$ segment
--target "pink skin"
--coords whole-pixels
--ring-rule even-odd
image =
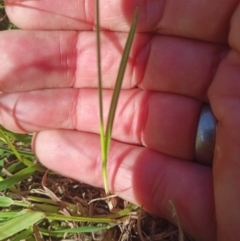
[[[197,240],[204,241],[228,241],[240,239],[240,194],[239,190],[240,176],[240,111],[240,52],[239,33],[240,8],[237,0],[223,1],[182,1],[173,0],[163,1],[110,1],[102,0],[101,5],[101,22],[103,29],[112,31],[102,33],[102,56],[104,96],[104,110],[108,109],[121,55],[131,20],[135,7],[140,6],[139,32],[136,36],[124,80],[113,130],[113,139],[108,166],[111,191],[128,200],[138,204],[152,213],[173,221],[168,201],[173,200],[183,229]],[[0,123],[10,130],[23,133],[36,132],[33,142],[33,148],[40,161],[49,168],[66,176],[98,186],[102,186],[101,166],[98,130],[99,132],[97,85],[95,33],[91,31],[94,27],[94,1],[86,0],[68,2],[63,0],[41,1],[6,1],[7,11],[10,18],[20,27],[27,30],[1,32],[0,37],[1,62],[0,81]],[[202,102],[209,102],[218,121],[216,143],[213,164],[213,168],[202,166],[194,162],[194,142],[198,118]],[[107,110],[103,116],[107,119]],[[56,30],[49,32],[40,30]]]

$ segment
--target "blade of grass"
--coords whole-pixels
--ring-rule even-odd
[[[21,150],[17,150],[20,155],[26,158],[32,159],[32,160],[36,159],[35,155],[31,152],[29,151]],[[9,154],[13,153],[13,151],[9,149],[2,146],[1,145],[0,149],[5,152],[7,153],[11,153]]]
[[[18,211],[9,211],[5,212],[1,211],[0,214],[0,219],[4,219],[8,218],[6,219],[11,218],[17,215]]]
[[[104,187],[106,194],[109,194],[108,180],[107,167],[107,163],[110,145],[111,141],[112,129],[116,110],[119,96],[126,67],[129,56],[136,29],[138,17],[138,8],[136,9],[128,36],[126,44],[123,53],[121,61],[113,94],[107,122],[106,130],[104,133],[103,111],[103,107],[102,102],[103,98],[102,93],[102,88],[101,67],[101,63],[100,40],[100,31],[99,2],[100,1],[96,0],[96,5],[97,39],[97,49],[98,71],[98,81],[99,95],[100,117],[100,141],[101,145],[102,167],[102,172],[104,184]]]
[[[28,228],[35,223],[36,223],[44,219],[45,215],[43,212],[38,212],[27,210],[24,213],[24,214],[17,216],[7,221],[1,226],[0,227],[0,240],[3,240],[23,230]]]
[[[0,182],[0,191],[7,190],[5,189],[9,188],[14,185],[29,177],[30,176],[39,168],[36,167],[40,165],[38,164],[35,165],[31,167],[28,167],[14,174],[14,175],[7,178],[1,181]]]
[[[12,205],[13,204],[13,200],[11,198],[3,196],[0,196],[0,207],[8,207]]]
[[[28,134],[20,134],[12,132],[6,129],[2,126],[0,124],[0,129],[9,137],[15,141],[21,142],[25,144],[31,144],[32,136]]]
[[[100,127],[100,138],[101,150],[105,149],[104,148],[104,131],[103,112],[103,106],[102,87],[102,83],[101,64],[101,55],[100,36],[100,13],[99,2],[100,1],[96,0],[96,28],[97,46],[97,61],[98,67],[97,65],[98,73],[98,86],[99,104],[99,109]],[[104,158],[104,153],[105,152],[101,151],[102,157],[102,161]]]
[[[10,240],[12,241],[27,240],[29,240],[27,238],[32,232],[32,231],[29,227],[29,229],[23,231],[19,234]]]
[[[11,149],[14,154],[18,159],[19,161],[23,162],[26,166],[30,166],[34,164],[33,163],[25,158],[21,156],[17,150],[11,142],[8,137],[0,127],[0,134]]]
[[[44,228],[40,227],[39,228],[39,229],[42,235],[46,236],[47,237],[51,237],[52,239],[53,240],[57,240],[55,241],[59,240],[63,241],[61,240],[65,240],[67,239],[63,239],[61,238],[65,237],[65,233],[52,233],[52,232],[50,233],[49,229]],[[54,238],[59,238],[57,239],[53,239]],[[50,239],[45,239],[48,240]],[[70,240],[72,240],[71,238]]]
[[[20,201],[14,200],[11,198],[4,196],[0,196],[0,207],[9,207],[13,205],[18,206],[24,207],[28,207],[29,205],[29,203],[25,201]]]
[[[130,32],[129,32],[127,40],[122,57],[117,77],[111,102],[110,110],[109,112],[107,125],[105,135],[106,146],[105,144],[106,152],[107,157],[108,155],[111,140],[112,130],[115,115],[118,101],[121,88],[124,75],[131,48],[133,41],[136,29],[138,17],[138,7],[135,12],[131,26]]]
[[[50,220],[65,221],[85,222],[100,223],[117,223],[121,222],[116,219],[114,219],[106,217],[91,217],[73,216],[68,216],[52,213],[46,213],[46,218]]]
[[[109,225],[101,226],[88,226],[75,228],[63,229],[58,230],[54,231],[51,231],[50,234],[55,233],[88,233],[100,231],[111,228],[117,225],[115,224],[107,224]]]

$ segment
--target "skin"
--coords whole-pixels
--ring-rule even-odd
[[[110,190],[125,199],[138,204],[150,212],[165,218],[174,223],[168,200],[174,202],[183,230],[199,241],[213,241],[238,240],[240,236],[240,194],[239,190],[240,176],[240,116],[239,112],[240,104],[240,34],[239,30],[240,12],[239,1],[212,0],[194,1],[189,0],[147,1],[113,1],[101,0],[101,25],[104,30],[111,30],[102,33],[102,56],[105,121],[120,59],[131,20],[136,6],[141,7],[138,28],[124,80],[113,130],[113,139],[108,166]],[[33,148],[40,161],[49,168],[66,176],[97,186],[103,186],[101,172],[101,162],[99,144],[99,135],[96,57],[96,46],[94,28],[94,1],[73,0],[71,4],[63,0],[24,1],[18,2],[5,0],[7,14],[15,24],[25,30],[0,32],[0,92],[0,123],[10,130],[21,133],[36,132],[33,142]],[[202,102],[209,102],[218,121],[213,163],[207,167],[194,162],[194,140]]]

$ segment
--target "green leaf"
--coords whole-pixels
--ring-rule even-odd
[[[0,207],[7,207],[11,206],[14,202],[11,198],[3,196],[0,196]]]
[[[32,136],[28,134],[20,134],[12,132],[6,129],[2,126],[0,124],[0,128],[3,132],[4,131],[5,134],[10,137],[15,141],[22,142],[22,143],[30,145],[31,144]]]
[[[58,213],[59,209],[59,206],[48,205],[44,204],[34,204],[34,209],[36,210],[40,210],[46,212],[53,212]]]
[[[7,212],[0,212],[0,219],[13,218],[11,217],[17,216],[15,215],[19,212],[15,211],[9,211]]]
[[[12,155],[13,155],[12,151],[9,151],[9,149],[6,150],[6,148],[1,146],[0,147],[0,159],[3,160],[5,159],[3,158],[8,158]]]
[[[24,169],[23,169],[12,176],[5,179],[1,181],[0,182],[0,191],[6,190],[8,188],[29,177],[30,176],[37,170],[35,166],[31,166],[33,167],[28,167]]]
[[[32,151],[20,150],[19,149],[17,150],[20,155],[24,157],[32,160],[36,159],[36,158]],[[13,151],[10,149],[3,146],[0,146],[0,157],[4,154],[5,156],[3,157],[9,157],[10,155],[14,155]]]
[[[4,164],[4,160],[2,159],[0,159],[0,173],[2,168],[3,168]]]
[[[32,225],[40,221],[45,218],[45,214],[42,212],[37,212],[29,210],[25,210],[23,214],[15,217],[7,221],[1,226],[0,227],[0,240],[3,240],[23,230],[28,228]]]
[[[119,221],[115,219],[109,218],[107,216],[105,217],[93,217],[71,216],[67,216],[54,213],[46,213],[46,218],[50,220],[65,221],[69,221],[84,222],[101,223],[110,223],[108,224],[114,223],[118,223]]]
[[[106,226],[88,226],[75,228],[65,229],[53,231],[50,233],[88,233],[95,232],[111,228],[117,225],[115,224],[110,224]]]
[[[6,144],[8,144],[11,149],[16,157],[17,157],[19,161],[23,162],[26,166],[31,166],[32,164],[32,162],[28,160],[27,159],[22,157],[14,146],[11,142],[8,137],[9,136],[5,134],[4,131],[4,129],[3,131],[1,127],[0,129],[0,134],[4,140]]]
[[[13,174],[25,168],[26,167],[22,162],[18,161],[16,162],[11,163],[7,168],[6,168],[8,172],[11,172],[9,173]]]
[[[25,230],[20,233],[10,240],[13,241],[25,240],[29,241],[29,239],[27,239],[28,237],[32,232],[32,230],[30,229],[26,229],[28,230]]]

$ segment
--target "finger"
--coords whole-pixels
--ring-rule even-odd
[[[15,92],[49,88],[76,87],[74,88],[91,87],[97,88],[96,38],[94,33],[83,32],[79,33],[71,32],[17,31],[8,31],[0,35],[1,64],[0,69],[0,90],[6,92]],[[162,91],[190,96],[202,100],[207,101],[207,90],[219,63],[228,50],[225,46],[217,45],[177,38],[140,34],[136,36],[133,47],[125,74],[123,84],[124,89],[132,88],[137,86],[146,90]],[[105,32],[102,37],[102,46],[103,88],[113,88],[121,59],[126,37],[126,34],[118,34]]]
[[[217,135],[214,162],[214,178],[215,194],[217,225],[218,240],[234,240],[240,237],[240,232],[239,228],[240,220],[240,209],[239,211],[240,195],[239,188],[240,178],[239,174],[240,168],[240,133],[239,129],[240,119],[239,113],[240,105],[240,86],[239,82],[240,70],[240,46],[238,38],[239,34],[237,30],[239,28],[240,12],[240,8],[239,6],[233,18],[229,39],[230,46],[233,48],[222,62],[219,67],[209,91],[209,96],[213,110],[219,122],[217,129]]]
[[[137,90],[123,90],[120,96],[113,129],[113,138],[123,142],[127,142],[132,144],[143,145],[157,151],[189,160],[193,160],[197,125],[201,106],[201,102],[194,99],[183,96],[152,92],[141,91]],[[42,130],[57,128],[79,130],[95,133],[99,133],[99,108],[98,91],[95,89],[60,89],[58,90],[49,90],[0,95],[0,111],[1,109],[0,121],[3,126],[16,132],[34,132]],[[107,123],[107,117],[113,91],[107,90],[103,92],[104,108],[104,123]]]
[[[137,6],[139,6],[139,31],[154,31],[162,34],[180,36],[218,42],[226,42],[229,30],[229,26],[231,15],[238,3],[238,0],[231,0],[226,3],[226,0],[216,1],[208,1],[210,0],[198,1],[185,0],[177,1],[173,0],[167,1],[130,1],[126,0],[109,2],[110,1],[100,1],[101,17],[101,24],[104,29],[118,31],[128,31],[133,14]],[[51,3],[47,0],[39,1],[19,1],[5,0],[5,3],[8,15],[15,24],[22,28],[29,29],[65,29],[92,30],[95,25],[95,1],[90,0],[80,1],[76,0],[69,2],[62,0],[52,0]]]
[[[210,241],[214,240],[214,233],[215,227],[211,169],[197,164],[183,161],[158,153],[152,151],[143,147],[131,146],[113,141],[111,146],[111,150],[108,164],[109,182],[112,193],[117,194],[126,200],[137,204],[155,215],[158,215],[174,223],[169,206],[170,199],[174,204],[183,229],[197,240],[203,240]],[[103,187],[101,171],[101,165],[99,145],[99,137],[93,134],[89,134],[73,131],[43,131],[36,135],[33,142],[33,147],[35,152],[42,163],[52,170],[74,179],[96,186]]]

